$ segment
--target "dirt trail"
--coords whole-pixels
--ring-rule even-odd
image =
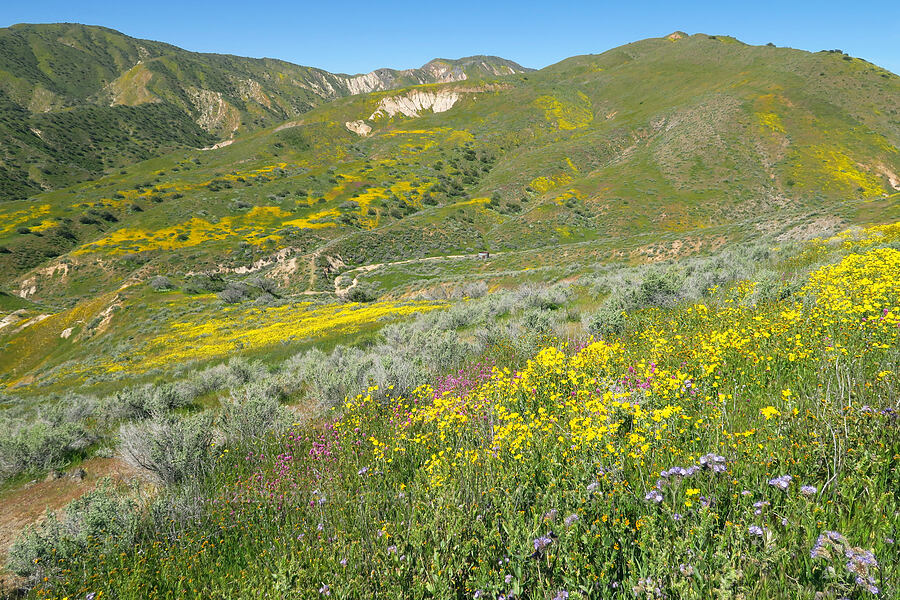
[[[359,274],[367,273],[377,269],[383,267],[407,264],[419,262],[425,262],[446,259],[470,258],[474,260],[478,260],[477,255],[469,254],[462,254],[458,255],[445,255],[429,257],[409,259],[398,261],[365,265],[350,269],[336,276],[334,280],[335,290],[335,294],[339,296],[344,296],[358,284],[358,278]],[[346,287],[340,288],[340,279],[347,276],[352,273],[358,273],[354,277],[351,283]],[[503,254],[503,252],[491,253],[491,258]]]

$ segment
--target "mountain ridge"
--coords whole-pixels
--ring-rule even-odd
[[[96,177],[119,167],[182,147],[202,147],[294,118],[314,107],[338,97],[417,84],[494,77],[527,70],[507,59],[479,56],[453,60],[435,59],[416,69],[379,69],[366,74],[344,75],[270,58],[248,58],[227,54],[191,52],[163,42],[134,38],[105,27],[64,24],[21,24],[0,30],[0,138],[12,141],[0,157],[0,196],[16,198]],[[60,113],[73,111],[84,113],[73,119]]]

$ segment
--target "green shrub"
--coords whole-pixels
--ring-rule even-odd
[[[590,334],[603,339],[607,339],[611,337],[620,335],[626,331],[627,322],[625,315],[626,305],[625,301],[621,297],[617,296],[607,300],[601,308],[593,314],[587,315],[584,321],[584,326]]]
[[[153,290],[158,292],[165,291],[172,289],[172,284],[168,277],[162,276],[156,276],[150,280],[149,285]]]
[[[231,304],[240,302],[247,298],[250,295],[248,286],[239,282],[232,282],[227,284],[223,290],[218,295],[219,299],[226,304]]]
[[[289,413],[281,406],[282,390],[271,381],[257,381],[237,390],[232,390],[228,399],[224,400],[219,418],[219,425],[226,440],[229,445],[248,443],[262,438],[271,433],[277,433],[290,424]]]
[[[60,515],[48,513],[47,518],[38,526],[29,528],[13,544],[9,552],[8,566],[12,572],[33,582],[58,574],[59,562],[72,559],[89,548],[100,552],[120,545],[128,545],[135,537],[139,520],[139,516],[135,502],[127,497],[116,493],[107,479],[96,489],[69,504]]]
[[[198,294],[214,292],[222,292],[227,285],[220,275],[197,274],[190,277],[182,288],[185,293],[194,294]]]
[[[372,288],[364,284],[358,284],[353,286],[347,294],[347,299],[353,302],[364,303],[371,302],[377,299],[377,295]]]
[[[88,448],[97,440],[97,435],[88,429],[84,422],[93,415],[94,405],[91,398],[75,396],[67,396],[58,403],[42,410],[37,416],[26,416],[19,418],[0,417],[0,480],[27,472],[38,472],[53,468],[61,468],[73,459],[84,456]]]

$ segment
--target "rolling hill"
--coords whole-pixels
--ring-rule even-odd
[[[5,92],[21,110],[38,95],[61,116],[81,109],[126,115],[148,128],[140,110],[180,120],[193,137],[168,140],[174,151],[110,170],[98,178],[0,204],[0,281],[6,289],[7,325],[0,331],[2,382],[17,386],[78,380],[107,381],[130,377],[154,337],[179,319],[218,315],[224,285],[244,286],[233,300],[247,306],[274,286],[282,301],[420,297],[481,280],[495,286],[569,278],[609,263],[641,264],[701,254],[760,237],[788,242],[852,225],[897,220],[900,185],[900,77],[863,60],[834,51],[814,52],[746,44],[725,36],[675,34],[634,43],[599,54],[574,57],[538,71],[523,72],[516,64],[488,58],[433,62],[420,71],[382,72],[356,79],[272,61],[192,54],[161,44],[133,40],[106,30],[71,26],[21,26],[6,31],[7,39],[34,39],[62,74],[62,64],[92,64],[58,57],[90,48],[95,85],[82,87],[83,75],[47,79],[36,66],[6,77]],[[190,94],[202,85],[236,110],[234,120],[204,121]],[[237,82],[260,81],[258,99],[243,94]],[[234,132],[227,145],[195,149]],[[286,73],[304,85],[282,83],[277,73]],[[472,258],[481,249],[493,253],[489,262]],[[156,291],[147,284],[160,276],[168,281]],[[115,135],[131,126],[125,116]]]

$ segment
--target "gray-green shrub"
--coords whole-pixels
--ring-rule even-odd
[[[120,440],[120,451],[127,463],[153,474],[166,484],[175,484],[198,478],[205,473],[211,462],[212,454],[211,445],[214,439],[213,416],[207,412],[197,415],[186,417],[171,414],[159,415],[140,423],[127,423],[121,427],[119,434]]]

